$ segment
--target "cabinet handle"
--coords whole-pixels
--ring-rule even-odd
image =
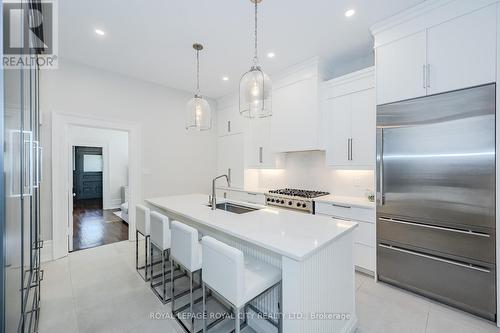
[[[451,260],[440,258],[413,251],[400,248],[395,246],[382,244],[379,244],[379,247],[412,255],[428,259],[445,263],[451,264],[457,266],[474,270],[479,271],[486,273],[490,273],[490,270],[485,268],[480,267],[470,264],[466,264],[459,262],[458,262]]]
[[[259,163],[263,163],[263,147],[259,147]]]
[[[379,217],[379,220],[383,221],[388,222],[407,225],[421,227],[431,229],[446,231],[457,233],[465,234],[469,235],[483,237],[488,238],[491,236],[490,235],[483,233],[476,232],[469,230],[463,230],[459,229],[442,227],[416,223],[394,219],[389,218]]]
[[[231,121],[228,121],[227,124],[227,129],[230,134],[231,131]]]
[[[350,140],[348,137],[347,142],[347,159],[349,162],[350,158]]]
[[[351,207],[352,206],[338,204],[332,203],[331,205],[335,207],[350,209]]]
[[[231,168],[228,168],[228,172],[229,184],[229,188],[231,185]]]
[[[430,86],[430,64],[427,64],[426,69],[427,67],[426,78],[426,87],[429,88]]]
[[[353,158],[353,138],[350,138],[350,159],[352,162]]]
[[[427,67],[425,63],[422,68],[422,81],[423,87],[425,90],[426,86],[426,73],[427,69],[426,69]]]

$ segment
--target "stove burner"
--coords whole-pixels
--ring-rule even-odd
[[[293,189],[285,188],[286,189],[270,190],[269,193],[274,194],[306,198],[315,198],[321,196],[328,195],[329,193],[330,192],[314,191],[297,189]]]

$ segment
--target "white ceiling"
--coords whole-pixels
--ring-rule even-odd
[[[191,92],[195,85],[195,60],[192,42],[201,42],[206,48],[201,54],[201,88],[204,95],[215,98],[237,90],[239,78],[250,67],[253,51],[253,8],[250,0],[59,0],[60,13],[59,34],[60,56],[89,65]],[[291,65],[316,55],[324,57],[334,64],[338,64],[369,55],[372,48],[372,40],[369,29],[372,24],[423,1],[420,0],[264,0],[259,7],[259,43],[261,63],[265,71],[271,75]],[[356,14],[349,19],[343,15],[348,8],[356,8]],[[94,31],[97,27],[107,32],[104,37],[97,36]],[[273,59],[267,59],[266,53],[273,50],[277,56]],[[223,75],[230,77],[228,81],[221,81]]]

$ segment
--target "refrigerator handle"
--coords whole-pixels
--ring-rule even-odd
[[[383,132],[383,128],[377,128],[377,168],[378,174],[377,172],[378,198],[378,202],[381,206],[385,204],[384,185],[383,176],[384,178],[383,153],[383,141],[384,137]]]

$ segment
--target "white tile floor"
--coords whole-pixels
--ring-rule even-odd
[[[151,292],[148,285],[136,274],[135,265],[134,243],[126,241],[72,253],[66,258],[44,264],[45,278],[42,287],[42,299],[39,331],[43,333],[130,332],[160,332],[175,333],[184,332],[172,319],[157,320],[150,319],[150,313],[169,313],[171,306],[161,304]],[[358,333],[402,333],[439,333],[443,332],[464,333],[500,333],[500,329],[488,322],[464,313],[381,283],[376,283],[369,277],[356,273],[356,289],[357,313],[359,320]]]

